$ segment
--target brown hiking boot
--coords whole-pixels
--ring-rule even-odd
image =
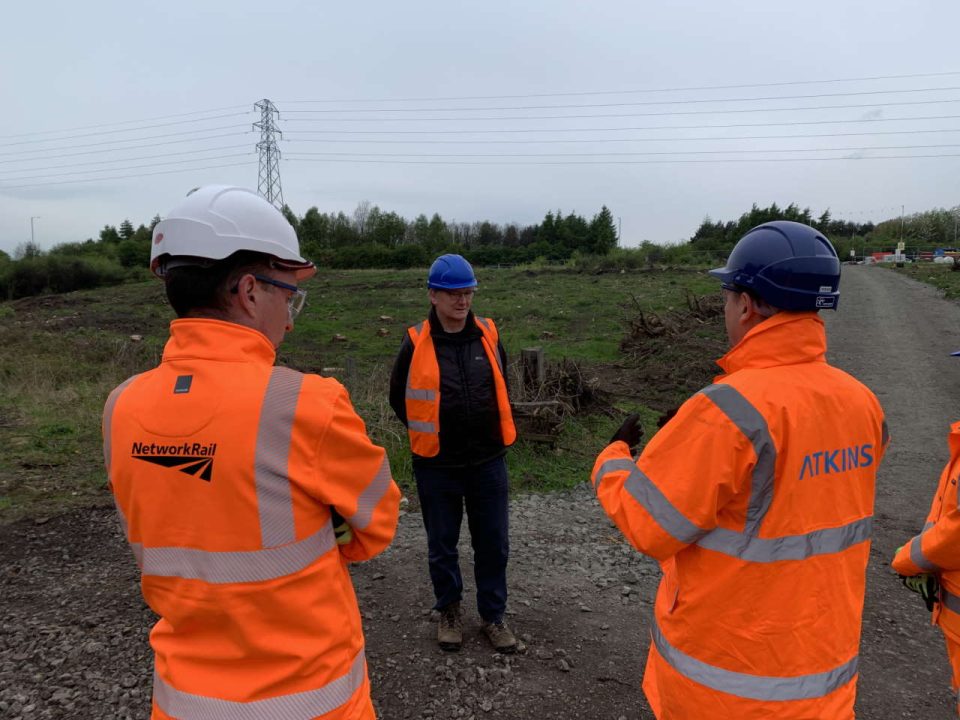
[[[502,620],[497,622],[484,622],[481,629],[483,633],[497,652],[508,654],[514,653],[517,648],[517,641],[514,635]]]
[[[439,610],[440,616],[437,635],[438,644],[444,651],[460,651],[462,644],[462,621],[460,603],[455,602]]]

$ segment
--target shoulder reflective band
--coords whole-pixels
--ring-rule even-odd
[[[266,548],[281,546],[293,542],[295,538],[292,496],[288,471],[288,463],[295,413],[303,377],[301,373],[284,367],[275,367],[272,372],[262,405],[258,426],[255,456],[255,478],[262,546]]]
[[[784,701],[810,699],[823,697],[847,684],[856,676],[858,668],[858,656],[839,666],[826,672],[787,677],[758,675],[736,672],[717,667],[696,659],[673,647],[663,635],[655,622],[651,630],[652,638],[658,652],[671,667],[686,678],[717,691],[748,699],[763,701]]]
[[[926,530],[910,540],[910,559],[915,565],[925,571],[932,572],[939,570],[939,566],[928,560],[923,553],[922,548],[922,537],[928,531]]]
[[[373,511],[388,489],[392,480],[391,469],[385,452],[382,462],[375,476],[359,497],[357,511],[351,516],[346,519],[352,528],[362,530],[368,526],[372,518]]]
[[[756,463],[753,470],[750,497],[743,533],[750,535],[756,535],[772,501],[774,486],[774,473],[776,462],[776,449],[769,432],[766,420],[742,394],[728,384],[713,384],[700,392],[707,397],[733,422],[743,435],[751,441],[756,454]]]
[[[263,720],[267,719],[288,720],[309,720],[324,715],[344,705],[363,684],[366,674],[364,653],[361,649],[346,674],[317,689],[246,702],[238,702],[184,692],[172,687],[154,671],[153,698],[164,714],[183,720]]]
[[[118,398],[127,387],[139,375],[134,375],[127,379],[113,390],[110,394],[105,404],[103,415],[103,444],[104,460],[107,476],[109,481],[111,459],[112,439],[112,421],[114,409]]]
[[[615,459],[604,462],[598,473],[597,489],[607,473],[626,470],[629,474],[625,486],[630,495],[643,507],[665,531],[681,543],[688,544],[693,543],[707,532],[690,521],[671,503],[657,486],[629,459]]]

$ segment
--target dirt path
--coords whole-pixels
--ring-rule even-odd
[[[510,623],[523,638],[526,652],[510,658],[493,654],[479,637],[468,561],[463,562],[467,586],[467,643],[460,654],[444,654],[436,648],[422,526],[418,513],[402,516],[396,542],[380,557],[355,569],[355,583],[364,615],[375,700],[382,718],[570,718],[613,720],[651,717],[639,689],[650,611],[658,571],[653,563],[626,547],[585,487],[566,494],[517,498],[511,510]],[[841,311],[828,317],[831,360],[874,388],[886,408],[894,444],[881,470],[875,534],[864,629],[858,717],[869,718],[949,718],[948,668],[938,633],[928,626],[920,602],[897,583],[886,566],[894,548],[921,525],[936,476],[946,457],[944,434],[960,399],[960,360],[952,361],[946,353],[960,347],[960,307],[937,298],[936,292],[886,270],[845,266]],[[0,527],[0,718],[145,718],[149,704],[151,664],[146,632],[154,620],[140,600],[134,565],[109,507],[67,514],[38,525],[28,521]]]
[[[875,391],[885,409],[893,444],[881,467],[878,484],[873,541],[863,633],[858,711],[865,718],[910,717],[949,718],[949,669],[940,633],[928,625],[929,616],[916,596],[901,587],[887,565],[897,547],[921,528],[941,469],[947,459],[946,434],[949,423],[960,417],[960,359],[948,357],[950,352],[960,348],[960,306],[940,298],[936,290],[888,270],[863,266],[845,266],[841,285],[842,297],[839,313],[827,315],[830,361],[855,375]]]

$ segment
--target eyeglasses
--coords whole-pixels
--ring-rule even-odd
[[[307,291],[299,288],[296,286],[258,274],[252,275],[256,280],[288,291],[292,293],[287,299],[288,308],[291,321],[295,320],[304,307],[307,295]]]

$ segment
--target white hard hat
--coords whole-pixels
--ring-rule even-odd
[[[301,257],[296,232],[280,211],[256,193],[240,187],[210,185],[194,189],[153,229],[150,266],[153,273],[162,277],[166,268],[206,260],[223,260],[239,250],[253,251],[272,256],[278,267],[296,272],[298,281],[309,278],[317,271],[313,263]]]

